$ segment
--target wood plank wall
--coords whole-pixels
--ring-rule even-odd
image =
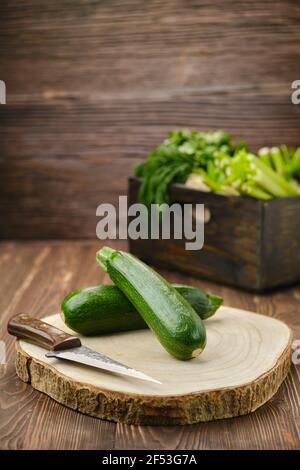
[[[300,78],[300,2],[295,0],[236,1],[230,0],[46,0],[2,0],[0,4],[0,78],[7,83],[7,105],[0,105],[0,238],[95,238],[96,208],[100,202],[116,202],[118,195],[126,193],[128,176],[131,166],[164,137],[169,128],[189,126],[201,129],[222,128],[232,133],[239,139],[246,139],[254,147],[282,142],[299,146],[300,107],[291,103],[291,82]]]

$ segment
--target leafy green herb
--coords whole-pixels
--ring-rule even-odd
[[[170,131],[167,139],[153,150],[143,161],[134,168],[135,175],[141,178],[142,182],[139,193],[139,199],[147,205],[154,203],[160,204],[169,201],[168,192],[168,187],[171,182],[175,182],[184,183],[189,175],[197,168],[210,169],[211,174],[206,175],[213,185],[218,170],[214,170],[214,160],[217,150],[223,155],[230,155],[234,153],[234,148],[231,143],[231,136],[222,131],[200,132],[188,130]]]
[[[160,204],[169,201],[168,190],[169,185],[174,182],[185,183],[190,174],[197,174],[203,183],[212,191],[227,194],[243,195],[261,199],[295,195],[300,194],[300,147],[295,149],[282,145],[278,147],[269,148],[265,147],[259,150],[258,155],[251,153],[244,142],[233,144],[230,135],[221,130],[216,131],[200,132],[193,130],[178,130],[169,132],[167,139],[159,145],[139,164],[134,168],[134,172],[142,181],[139,192],[139,200],[147,205],[154,203]]]

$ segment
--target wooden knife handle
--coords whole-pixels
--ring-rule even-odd
[[[81,346],[81,342],[78,337],[72,336],[57,328],[36,318],[31,317],[24,313],[20,313],[10,320],[7,327],[9,334],[16,336],[19,339],[24,339],[49,350],[51,349],[56,350],[67,349],[79,346]]]

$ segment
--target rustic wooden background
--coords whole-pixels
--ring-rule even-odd
[[[2,315],[0,323],[0,339],[6,343],[7,364],[0,367],[0,449],[155,449],[160,450],[173,449],[178,451],[188,449],[300,449],[300,365],[292,365],[291,371],[275,396],[263,406],[250,415],[187,426],[129,426],[121,423],[117,424],[83,415],[57,403],[49,397],[37,391],[17,378],[14,365],[14,338],[6,333],[8,319],[22,310],[40,318],[58,311],[61,300],[72,288],[109,281],[95,261],[95,253],[101,246],[97,240],[64,240],[60,241],[7,241],[0,243],[0,311]],[[172,282],[192,284],[224,297],[224,304],[260,312],[286,322],[292,328],[295,339],[300,339],[299,308],[299,286],[263,295],[256,295],[200,280],[176,272],[159,271]],[[126,243],[118,241],[110,244],[117,249],[126,249]]]
[[[0,4],[0,78],[7,84],[7,105],[0,105],[0,238],[95,238],[96,208],[100,202],[116,202],[118,195],[126,192],[128,174],[132,165],[163,137],[168,129],[181,126],[191,126],[197,128],[223,128],[240,138],[248,140],[254,147],[281,142],[296,145],[300,143],[299,134],[300,106],[291,105],[291,81],[300,78],[300,2],[296,0],[235,1],[231,0],[77,0],[2,0]]]

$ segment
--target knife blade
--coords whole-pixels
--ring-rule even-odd
[[[57,351],[52,350],[45,355],[49,358],[54,357],[64,359],[109,371],[125,375],[132,377],[157,383],[161,384],[162,383],[143,373],[129,367],[124,364],[117,361],[99,352],[93,350],[85,346],[81,346],[70,349]]]
[[[139,379],[161,384],[161,382],[147,375],[109,357],[99,352],[82,345],[80,339],[65,332],[47,323],[32,317],[24,313],[20,313],[9,321],[7,327],[9,334],[16,336],[19,339],[24,339],[49,350],[50,351],[44,355],[49,358],[56,357],[54,358],[63,359],[108,371],[128,376]]]

